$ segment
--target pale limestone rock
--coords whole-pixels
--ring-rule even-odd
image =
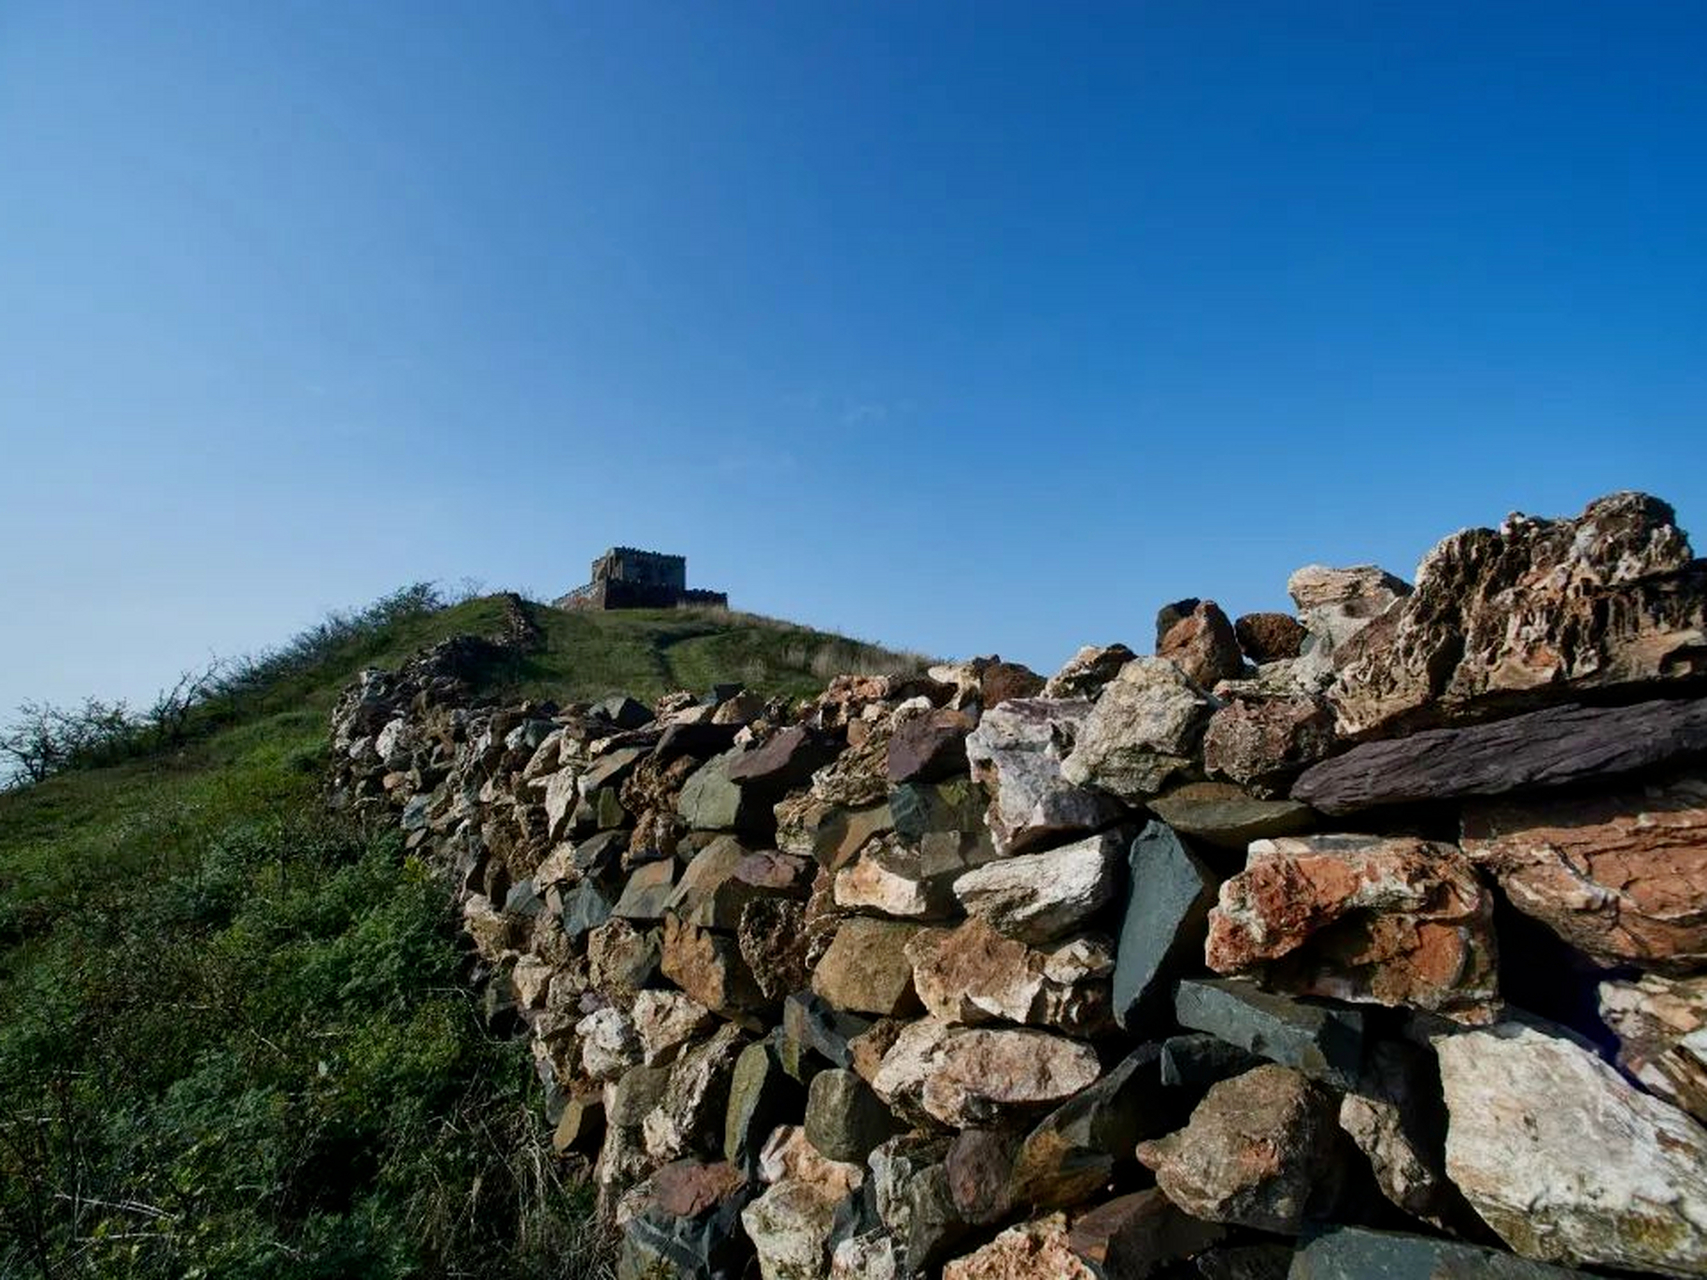
[[[1192,683],[1170,660],[1143,656],[1128,663],[1106,687],[1079,730],[1073,751],[1062,763],[1062,775],[1070,784],[1096,787],[1125,801],[1138,803],[1163,791],[1171,780],[1196,772],[1203,732],[1218,702]]]
[[[687,1043],[716,1025],[716,1018],[709,1009],[678,990],[642,990],[635,998],[631,1012],[631,1018],[642,1047],[644,1066],[658,1066],[673,1063]]]
[[[1686,1110],[1699,1119],[1707,1120],[1707,976],[1673,980],[1654,974],[1645,974],[1637,981],[1606,981],[1599,986],[1600,1017],[1619,1039],[1618,1063],[1651,1093]]]
[[[619,1009],[608,1007],[588,1015],[576,1024],[576,1033],[582,1044],[582,1069],[595,1081],[613,1080],[643,1060],[643,1049],[631,1019]]]
[[[915,987],[929,1014],[946,1021],[967,1024],[1001,1021],[1059,1029],[1072,1034],[1092,1034],[1106,1023],[1109,1014],[1108,979],[1114,968],[1113,946],[1102,936],[1084,935],[1039,948],[1005,937],[982,919],[974,918],[955,929],[931,929],[914,936],[905,949],[913,967]]]
[[[1009,1227],[980,1249],[944,1264],[941,1280],[1045,1280],[1100,1280],[1099,1274],[1070,1248],[1066,1214],[1054,1213],[1043,1218]]]
[[[1092,703],[1086,698],[1026,698],[1010,700],[986,712],[966,743],[972,774],[992,796],[986,820],[997,851],[1009,854],[1101,827],[1118,816],[1120,806],[1109,797],[1067,782],[1062,775],[1062,762],[1070,753],[1082,725],[1091,713]]]
[[[1121,856],[1126,842],[1126,833],[1112,830],[1047,852],[1010,857],[970,871],[954,882],[954,890],[968,914],[985,919],[1000,932],[1023,941],[1042,942],[1070,933],[1112,899],[1119,881]]]

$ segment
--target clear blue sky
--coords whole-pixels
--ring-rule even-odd
[[[1302,563],[1376,561],[1404,574],[1441,534],[1518,509],[1553,515],[1620,486],[1657,491],[1707,538],[1707,6],[1682,0],[1635,4],[1199,0],[1101,5],[970,3],[121,3],[6,0],[0,7],[0,600],[0,711],[29,695],[144,694],[198,658],[256,647],[412,578],[463,579],[555,595],[614,541],[688,553],[692,578],[751,608],[942,654],[997,651],[1048,670],[1086,641],[1149,643],[1156,606],[1186,594],[1215,596],[1231,611],[1282,605],[1285,575]]]

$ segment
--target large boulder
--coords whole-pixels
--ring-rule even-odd
[[[1024,941],[1044,942],[1074,931],[1114,897],[1121,880],[1119,861],[1126,841],[1123,832],[1111,831],[1042,853],[1020,855],[993,862],[962,875],[954,883],[954,892],[969,915],[983,918],[1001,933]]]
[[[1295,1071],[1275,1065],[1265,1065],[1212,1087],[1183,1131],[1139,1144],[1137,1157],[1156,1174],[1157,1183],[1171,1202],[1196,1218],[1283,1233],[1296,1233],[1308,1213],[1331,1199],[1336,1168],[1335,1104],[1328,1092]]]
[[[1406,837],[1325,835],[1254,841],[1245,870],[1221,886],[1218,905],[1210,914],[1205,962],[1221,974],[1260,969],[1268,986],[1294,993],[1433,1010],[1466,1019],[1487,1020],[1495,996],[1497,975],[1492,896],[1455,845]]]
[[[1073,751],[1062,763],[1062,775],[1069,784],[1096,787],[1127,802],[1139,803],[1161,792],[1171,780],[1196,771],[1203,732],[1217,703],[1170,662],[1162,658],[1137,658],[1127,664],[1105,688],[1081,727]]]
[[[1444,1097],[1450,1116],[1446,1142],[1446,1172],[1483,1220],[1518,1254],[1543,1261],[1602,1266],[1676,1276],[1707,1276],[1707,1130],[1672,1106],[1640,1092],[1578,1042],[1535,1026],[1514,1022],[1434,1039]]]
[[[1121,807],[1112,797],[1069,783],[1061,769],[1094,705],[1082,697],[1015,699],[985,713],[966,743],[972,775],[992,794],[986,821],[997,849],[1004,854],[1022,852],[1099,829],[1120,817]]]
[[[1587,796],[1559,794],[1469,804],[1463,814],[1464,849],[1475,862],[1493,873],[1514,907],[1538,919],[1571,944],[1605,964],[1633,963],[1676,971],[1707,965],[1707,780],[1698,777]]]
[[[1595,500],[1575,519],[1539,519],[1513,513],[1499,529],[1469,529],[1445,539],[1423,558],[1413,595],[1347,642],[1336,656],[1337,677],[1329,691],[1341,732],[1351,736],[1388,733],[1420,724],[1445,723],[1567,700],[1587,691],[1611,691],[1698,676],[1707,664],[1707,575],[1667,504],[1646,494],[1623,491]]]

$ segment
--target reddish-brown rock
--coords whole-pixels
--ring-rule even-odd
[[[1407,838],[1331,835],[1253,841],[1246,870],[1224,883],[1211,917],[1205,962],[1219,973],[1236,973],[1263,965],[1268,986],[1288,992],[1429,1009],[1471,1020],[1485,1020],[1496,992],[1496,955],[1492,919],[1493,899],[1455,845]]]
[[[1203,688],[1210,689],[1221,679],[1235,679],[1243,673],[1244,665],[1241,649],[1232,624],[1214,601],[1194,601],[1189,612],[1173,620],[1166,609],[1158,622],[1157,656],[1173,661],[1187,677]]]
[[[663,975],[704,1006],[734,1020],[749,1021],[754,1013],[766,1007],[767,1000],[743,960],[735,938],[696,926],[672,914],[665,916],[661,966]]]
[[[1213,776],[1228,779],[1266,797],[1279,796],[1301,771],[1332,753],[1335,743],[1332,712],[1325,700],[1308,694],[1295,697],[1236,698],[1214,711],[1203,738],[1204,769]]]
[[[1661,969],[1684,970],[1707,963],[1707,780],[1685,780],[1588,796],[1550,794],[1526,799],[1474,802],[1463,810],[1463,841],[1466,854],[1496,876],[1514,907],[1538,919],[1578,949],[1606,963],[1634,962]]]
[[[1234,632],[1246,655],[1255,663],[1264,664],[1298,657],[1307,630],[1293,615],[1277,612],[1257,612],[1241,616],[1234,622]]]
[[[1075,1254],[1111,1280],[1143,1280],[1170,1262],[1188,1258],[1216,1244],[1228,1234],[1221,1225],[1192,1218],[1173,1205],[1161,1191],[1153,1188],[1107,1200],[1073,1219],[1067,1242]]]
[[[1499,529],[1468,529],[1443,540],[1422,560],[1414,593],[1352,637],[1335,657],[1337,675],[1328,693],[1343,735],[1384,735],[1419,725],[1450,723],[1570,700],[1583,692],[1686,679],[1707,672],[1707,565],[1697,561],[1668,504],[1645,494],[1622,491],[1597,499],[1574,519],[1538,519],[1514,513]]]
[[[1067,1220],[1065,1214],[1055,1213],[1040,1219],[1010,1227],[978,1250],[944,1264],[942,1280],[1065,1280],[1098,1280],[1098,1272],[1076,1255],[1068,1242]]]
[[[890,783],[898,784],[913,781],[927,782],[942,779],[967,770],[966,738],[974,726],[971,719],[960,710],[936,709],[899,721],[888,742],[887,766]]]

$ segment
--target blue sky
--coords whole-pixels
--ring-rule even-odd
[[[0,524],[0,709],[28,696],[143,695],[207,654],[250,650],[413,578],[464,579],[556,595],[610,542],[686,552],[693,581],[728,589],[738,605],[944,655],[996,651],[1050,670],[1084,641],[1149,643],[1155,607],[1183,595],[1214,596],[1232,612],[1284,605],[1284,577],[1300,563],[1376,561],[1404,574],[1441,534],[1515,510],[1564,514],[1610,488],[1646,488],[1674,502],[1686,527],[1707,517],[1707,76],[1707,5],[1202,0],[1104,5],[969,3],[119,3],[0,3]]]

